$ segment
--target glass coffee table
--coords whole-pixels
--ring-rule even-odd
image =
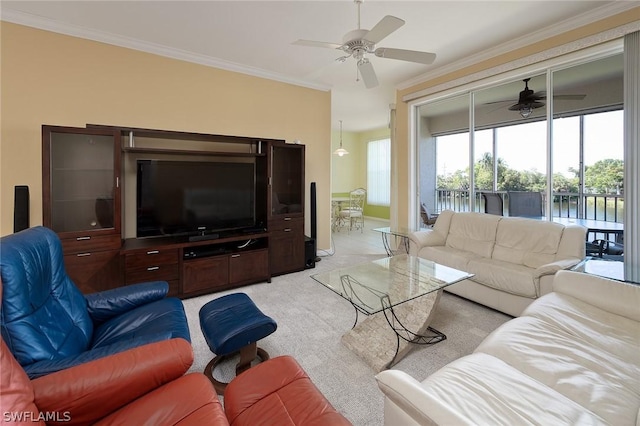
[[[414,344],[434,344],[447,338],[444,334],[429,326],[443,289],[448,286],[473,276],[474,275],[417,257],[406,255],[398,255],[366,263],[312,275],[312,278],[350,302],[355,309],[356,316],[353,328],[342,336],[342,342],[351,350],[360,356],[377,372],[391,367],[406,355]],[[359,322],[358,313],[366,315],[365,319]]]
[[[395,237],[400,238],[401,242],[400,242],[399,246],[403,246],[405,253],[409,253],[409,235],[417,230],[404,227],[382,227],[373,229],[373,231],[381,233],[383,245],[389,257],[400,253],[393,249],[391,245],[390,238]],[[427,230],[431,228],[421,228],[418,230]]]

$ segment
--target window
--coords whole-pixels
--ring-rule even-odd
[[[390,143],[390,139],[384,139],[367,142],[367,203],[371,205],[390,206],[390,172],[391,166]]]

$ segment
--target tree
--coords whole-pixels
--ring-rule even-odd
[[[585,166],[585,186],[588,191],[599,193],[622,193],[623,189],[624,167],[624,161],[615,159],[605,159],[596,162],[591,166]]]
[[[622,160],[606,159],[597,162],[591,166],[585,167],[585,185],[588,191],[596,193],[621,193],[623,189],[624,164]],[[509,168],[502,158],[498,158],[498,190],[507,191],[544,191],[546,187],[546,175],[535,170],[520,171]],[[480,190],[492,190],[493,184],[493,159],[491,153],[484,153],[480,159],[474,164],[474,168],[476,188]],[[464,170],[458,170],[448,176],[437,175],[438,188],[442,189],[469,190],[469,178],[468,167]],[[579,176],[578,170],[570,167],[569,172],[573,173],[573,177],[568,178],[559,173],[554,174],[554,192],[578,192]]]
[[[474,164],[475,184],[477,189],[484,190],[493,190],[493,158],[490,152],[485,152],[479,160]],[[497,171],[498,176],[497,179],[499,183],[504,173],[507,169],[507,165],[502,158],[498,158]]]
[[[577,176],[569,178],[560,173],[555,173],[553,176],[553,187],[554,192],[561,192],[578,193],[578,178]]]

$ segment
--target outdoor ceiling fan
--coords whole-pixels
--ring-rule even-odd
[[[357,5],[357,20],[358,28],[343,35],[342,44],[307,40],[297,40],[292,44],[314,47],[321,47],[341,50],[346,54],[336,59],[340,62],[345,62],[349,57],[353,57],[357,62],[357,68],[367,88],[372,88],[378,86],[378,80],[373,67],[366,55],[372,54],[378,57],[400,60],[428,65],[434,62],[436,55],[432,53],[394,48],[375,47],[378,43],[405,24],[404,20],[388,15],[384,17],[370,30],[360,28],[360,6],[364,0],[353,0]]]
[[[541,91],[535,92],[531,89],[529,89],[528,84],[530,77],[522,80],[525,84],[525,88],[520,93],[516,103],[508,107],[508,110],[513,111],[518,111],[523,118],[527,118],[532,115],[533,110],[545,106],[545,101],[547,98],[546,91]],[[563,95],[554,95],[554,100],[582,100],[587,96],[583,94],[567,94]],[[493,104],[507,102],[514,102],[514,100],[502,100],[500,101],[490,102],[486,104]]]

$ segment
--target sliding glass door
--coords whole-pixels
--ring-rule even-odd
[[[542,216],[585,218],[622,222],[624,207],[622,175],[624,170],[623,151],[622,53],[521,77],[505,82],[432,102],[428,101],[416,108],[418,144],[418,179],[419,197],[431,210],[485,211],[482,192],[498,193],[504,201],[504,214],[509,214],[509,192],[539,193],[542,198]],[[552,123],[547,122],[550,113],[553,118]],[[548,81],[553,83],[553,88],[547,88]]]

